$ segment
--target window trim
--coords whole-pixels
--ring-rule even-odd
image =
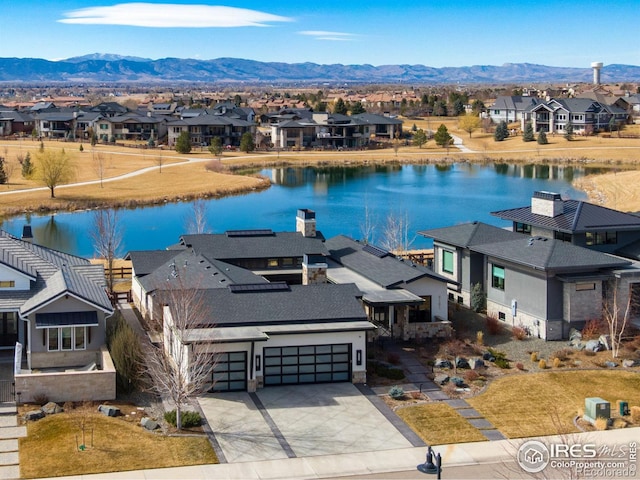
[[[89,332],[91,327],[84,325],[77,325],[75,326],[69,326],[49,327],[45,328],[46,332],[46,342],[47,352],[59,352],[82,351],[86,350],[88,342],[90,337]],[[70,348],[64,348],[64,341],[63,330],[67,329],[70,329],[71,334],[69,338],[70,340]],[[82,340],[81,347],[77,346],[80,330],[82,330],[81,336]],[[51,340],[55,338],[56,342],[56,348],[51,348]],[[55,336],[52,336],[53,332],[55,332]]]
[[[443,272],[445,273],[452,274],[454,273],[454,252],[449,250],[442,250],[442,263],[441,267]],[[449,259],[450,261],[450,270],[447,269],[448,264],[447,260]]]

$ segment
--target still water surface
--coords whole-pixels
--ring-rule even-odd
[[[599,171],[573,167],[496,164],[481,165],[461,163],[446,166],[430,165],[397,165],[391,166],[282,168],[263,170],[262,174],[272,179],[273,186],[265,191],[207,201],[207,226],[212,233],[219,233],[233,229],[269,228],[275,231],[294,231],[296,209],[307,208],[316,211],[317,227],[327,238],[339,234],[362,238],[365,209],[376,225],[372,242],[379,241],[388,215],[407,215],[414,248],[430,247],[429,241],[416,235],[417,231],[478,220],[499,226],[508,226],[488,212],[528,205],[533,192],[537,190],[553,191],[573,199],[586,199],[585,195],[571,186],[572,179]],[[194,211],[191,203],[175,203],[159,206],[122,210],[120,214],[124,240],[121,255],[130,250],[162,249],[177,242],[179,235],[186,232]],[[36,243],[70,253],[87,257],[95,256],[89,235],[95,215],[89,211],[42,216],[32,215],[12,218],[3,222],[1,228],[19,237],[25,224],[32,224]]]

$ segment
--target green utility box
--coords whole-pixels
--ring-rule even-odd
[[[597,418],[603,418],[609,420],[611,417],[610,403],[602,398],[596,397],[589,397],[585,399],[585,410],[584,419],[588,421],[593,424]]]
[[[620,401],[619,404],[619,412],[620,416],[626,416],[630,415],[630,413],[628,403],[627,401]]]

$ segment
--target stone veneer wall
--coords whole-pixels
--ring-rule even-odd
[[[452,323],[449,321],[437,321],[433,322],[408,323],[404,326],[403,335],[403,340],[407,341],[411,339],[438,338],[449,338],[453,333]]]
[[[98,366],[100,370],[86,371],[45,372],[41,373],[23,373],[15,375],[15,386],[16,398],[22,403],[33,402],[35,396],[44,395],[51,401],[57,402],[74,401],[97,401],[112,400],[116,398],[116,372],[113,362],[105,345],[101,347]]]
[[[511,307],[507,307],[495,302],[487,301],[487,316],[492,317],[499,318],[499,313],[505,313],[505,321],[500,321],[510,327],[517,326],[528,328],[532,336],[547,340],[561,340],[563,335],[562,326],[562,321],[547,321],[539,319],[536,317],[528,314],[519,309],[515,318],[512,317]]]

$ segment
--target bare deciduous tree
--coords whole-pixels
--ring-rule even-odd
[[[158,165],[159,169],[159,173],[162,173],[162,167],[164,163],[164,159],[161,151],[156,156],[154,160],[155,160],[156,165]]]
[[[606,284],[603,305],[603,317],[607,324],[610,340],[610,348],[613,359],[617,358],[619,354],[619,350],[632,313],[633,301],[632,287],[629,284],[627,298],[622,298],[620,290],[622,283],[620,279],[612,279]]]
[[[365,203],[364,217],[360,225],[360,229],[363,243],[367,244],[372,243],[375,231],[375,220],[369,207],[368,203]]]
[[[386,223],[383,228],[381,243],[381,246],[387,250],[399,254],[408,251],[414,240],[409,238],[409,225],[410,225],[408,213],[403,214],[398,214],[390,213],[387,217]]]
[[[192,343],[190,338],[193,330],[210,321],[210,310],[206,301],[206,291],[194,288],[188,288],[183,278],[189,266],[182,267],[173,265],[166,284],[163,289],[157,291],[157,295],[163,306],[163,349],[149,344],[145,346],[145,359],[146,371],[151,381],[151,388],[161,396],[170,399],[176,409],[176,425],[179,431],[182,427],[182,408],[189,397],[200,394],[213,386],[213,371],[217,357],[212,350],[201,343]]]
[[[90,233],[93,242],[94,248],[98,256],[106,261],[108,285],[108,291],[112,294],[114,286],[114,279],[113,270],[115,258],[119,255],[123,240],[123,234],[120,224],[120,216],[118,210],[112,209],[108,210],[99,210],[94,213],[93,228]]]
[[[103,189],[103,181],[106,169],[106,162],[103,154],[99,153],[95,153],[94,149],[92,149],[92,159],[94,170],[98,176],[100,180],[100,185]]]
[[[211,233],[207,223],[207,204],[205,200],[201,199],[196,199],[192,204],[192,213],[186,223],[186,229],[188,234],[198,234]]]

